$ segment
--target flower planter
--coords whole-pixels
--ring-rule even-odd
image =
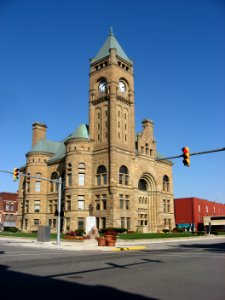
[[[116,236],[114,235],[108,234],[106,234],[104,235],[106,242],[115,241],[116,241]]]
[[[106,246],[106,239],[104,238],[98,238],[98,246]]]
[[[115,246],[116,240],[114,239],[111,240],[106,242],[106,246],[113,247]]]

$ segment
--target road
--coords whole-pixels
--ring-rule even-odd
[[[104,252],[76,252],[63,250],[31,248],[7,244],[0,240],[0,275],[1,299],[15,299],[38,299],[42,298],[57,299],[115,299],[130,299],[191,300],[199,299],[210,300],[225,300],[225,286],[224,282],[225,274],[225,238],[201,241],[172,242],[163,244],[147,245],[146,250],[136,251]]]

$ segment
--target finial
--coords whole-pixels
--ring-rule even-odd
[[[111,36],[115,35],[113,33],[113,29],[114,28],[110,27],[110,36]]]

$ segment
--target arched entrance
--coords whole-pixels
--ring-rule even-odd
[[[156,232],[157,230],[157,197],[156,184],[154,179],[152,175],[148,173],[144,173],[139,180],[138,184],[137,207],[137,230],[141,232]]]

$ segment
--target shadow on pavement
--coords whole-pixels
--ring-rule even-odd
[[[61,299],[68,298],[72,300],[87,299],[109,300],[113,299],[140,300],[157,300],[156,298],[146,297],[139,295],[125,292],[109,287],[99,285],[95,286],[86,285],[75,283],[49,278],[26,274],[13,271],[8,269],[8,266],[0,265],[1,291],[1,297],[6,297],[9,299],[24,299],[29,296],[32,300],[35,299]]]
[[[188,244],[190,245],[186,244],[181,244],[180,247],[188,249],[202,249],[206,251],[222,252],[225,251],[225,243],[217,243],[213,244]]]

